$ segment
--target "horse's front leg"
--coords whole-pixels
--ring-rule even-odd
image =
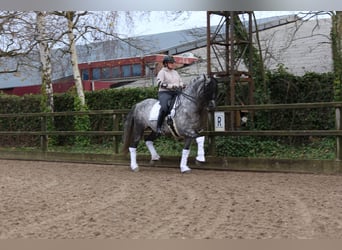
[[[190,153],[190,147],[192,140],[192,138],[188,138],[188,136],[185,140],[185,142],[184,147],[182,151],[182,155],[180,165],[180,169],[181,173],[187,173],[191,171],[187,164],[189,155]]]
[[[201,162],[199,163],[204,163],[206,161],[205,156],[204,146],[205,136],[201,136],[196,138],[197,146],[197,152],[196,161]]]

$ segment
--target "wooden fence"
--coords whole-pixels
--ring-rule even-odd
[[[117,110],[105,110],[83,111],[58,112],[48,113],[34,113],[0,114],[0,119],[4,119],[14,117],[41,117],[41,131],[0,131],[0,135],[36,135],[41,137],[41,147],[42,151],[47,151],[48,147],[47,140],[48,136],[56,135],[67,136],[72,135],[95,136],[113,136],[114,146],[114,152],[118,154],[119,150],[120,137],[123,135],[123,130],[119,128],[119,124],[123,122],[125,116],[129,110],[127,109],[121,109]],[[285,104],[248,105],[224,106],[220,106],[215,109],[215,111],[229,112],[233,111],[244,110],[252,111],[261,110],[265,111],[287,109],[287,110],[296,109],[335,108],[335,113],[336,127],[332,130],[242,130],[220,131],[213,131],[213,125],[210,126],[210,130],[201,132],[202,134],[208,136],[209,139],[218,136],[311,136],[336,136],[336,159],[341,161],[342,157],[341,147],[342,145],[342,122],[341,114],[342,102],[331,102],[327,103],[307,103]],[[76,116],[79,115],[111,115],[113,120],[113,126],[114,130],[110,131],[48,131],[47,124],[48,117],[65,116]],[[209,145],[209,147],[213,147],[213,145]]]
[[[124,132],[121,130],[119,130],[119,125],[122,120],[123,122],[124,116],[128,113],[129,109],[122,109],[118,110],[107,110],[85,111],[78,111],[56,112],[29,113],[9,114],[0,114],[0,119],[3,119],[17,117],[41,117],[41,131],[0,131],[0,135],[18,135],[16,136],[25,135],[35,135],[40,136],[41,140],[41,148],[44,153],[48,150],[48,136],[58,135],[63,136],[75,135],[82,136],[113,136],[114,146],[114,152],[117,153],[119,152],[119,148],[120,138]],[[49,131],[47,125],[48,117],[67,116],[80,116],[83,115],[112,115],[113,122],[113,126],[114,130],[110,131]]]
[[[335,108],[335,129],[327,130],[250,130],[252,131],[244,130],[237,130],[217,132],[211,131],[207,131],[202,133],[210,137],[217,136],[336,136],[336,160],[342,160],[342,119],[341,114],[342,102],[321,102],[319,103],[306,103],[284,104],[273,104],[255,105],[251,105],[221,106],[217,107],[215,111],[220,111],[227,112],[241,110],[246,110],[251,111],[262,110],[266,111],[273,110],[280,110],[284,109],[288,110],[299,109],[306,109],[329,108]]]
[[[129,110],[127,109],[121,109],[119,110],[102,110],[78,112],[65,112],[43,113],[32,113],[10,114],[0,114],[0,119],[4,119],[14,117],[40,117],[41,121],[41,131],[0,131],[0,136],[5,135],[35,135],[41,137],[41,148],[42,152],[48,152],[48,145],[47,140],[48,136],[57,135],[67,136],[71,135],[96,136],[113,136],[114,153],[119,154],[119,146],[123,132],[119,125],[123,123],[125,116]],[[285,104],[250,105],[238,106],[218,106],[215,111],[226,112],[230,112],[240,110],[247,110],[250,112],[261,110],[265,111],[287,109],[285,110],[300,109],[331,108],[335,110],[335,129],[323,130],[243,130],[221,131],[214,131],[213,124],[208,131],[204,131],[202,134],[208,137],[209,156],[213,151],[215,144],[215,137],[218,136],[336,136],[336,153],[335,162],[338,162],[339,171],[341,171],[339,162],[342,158],[342,130],[341,126],[342,122],[341,114],[342,102],[330,102],[328,103],[307,103]],[[47,121],[49,117],[64,116],[76,116],[79,115],[108,115],[112,116],[113,124],[113,131],[49,131],[47,128]],[[210,117],[214,117],[212,112]]]

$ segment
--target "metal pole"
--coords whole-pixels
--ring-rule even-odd
[[[210,77],[211,75],[211,37],[210,20],[210,11],[207,11],[207,73]]]
[[[229,23],[229,31],[228,44],[229,44],[228,48],[230,49],[229,53],[230,59],[229,57],[229,62],[228,69],[229,67],[230,85],[230,105],[234,106],[235,104],[235,66],[234,59],[235,61],[234,54],[234,41],[235,43],[234,34],[235,36],[234,27],[235,23],[234,22],[235,16],[234,18],[235,13],[234,11],[230,11],[229,16],[230,16]],[[230,129],[233,130],[235,129],[235,112],[233,111],[231,112],[230,113]]]

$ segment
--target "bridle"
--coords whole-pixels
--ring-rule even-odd
[[[210,82],[204,75],[202,80],[205,83],[199,86],[194,86],[194,94],[190,94],[185,92],[180,88],[173,89],[177,94],[173,107],[175,114],[174,112],[175,117],[179,111],[179,108],[182,107],[182,101],[185,100],[179,97],[183,96],[186,99],[195,104],[197,108],[195,113],[199,116],[198,120],[203,115],[203,111],[206,112],[210,110],[215,107],[215,103],[217,83],[216,79],[210,79]],[[176,124],[171,124],[170,129],[171,133],[176,137],[178,137],[179,133],[177,129]],[[208,95],[207,91],[212,91],[212,95],[208,99]],[[209,102],[204,105],[204,100]],[[201,94],[203,98],[198,98]],[[195,84],[199,84],[201,83],[196,83],[192,82]],[[194,137],[193,135],[189,136],[190,137]],[[207,110],[204,109],[206,106]]]
[[[176,91],[178,95],[177,96],[183,95],[181,96],[183,96],[187,99],[194,103],[198,106],[199,105],[199,101],[197,97],[186,93],[180,88],[178,88],[173,91]],[[212,90],[212,95],[210,100],[209,98],[209,102],[208,106],[209,106],[216,105],[211,103],[215,103],[216,95],[216,90],[217,86],[214,86],[215,88],[216,89]],[[206,92],[206,87],[207,79],[205,75],[203,73],[203,81],[206,83],[201,86],[202,89],[201,90],[204,94],[205,96]],[[216,81],[216,80],[211,78],[209,82]],[[213,86],[209,86],[212,87],[214,87]]]

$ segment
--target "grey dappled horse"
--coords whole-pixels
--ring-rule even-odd
[[[171,126],[167,124],[167,116],[162,127],[163,134],[168,135],[172,134],[174,137],[184,139],[184,147],[182,151],[182,155],[180,165],[180,169],[182,173],[188,172],[191,170],[187,165],[188,158],[190,151],[190,146],[193,139],[196,139],[198,146],[198,154],[196,159],[205,162],[203,145],[204,141],[204,137],[199,135],[199,132],[205,127],[204,120],[207,114],[209,108],[215,107],[215,101],[217,89],[217,80],[213,78],[209,78],[205,75],[200,75],[189,82],[185,89],[181,90],[174,90],[179,92],[171,113],[173,116],[173,122]],[[142,101],[134,105],[126,117],[123,140],[123,152],[130,152],[130,167],[135,172],[139,170],[136,158],[137,158],[136,149],[140,140],[142,139],[144,132],[148,128],[152,130],[150,134],[145,137],[145,142],[151,154],[151,161],[159,160],[160,158],[153,145],[153,141],[158,137],[156,131],[157,123],[157,119],[151,119],[151,112],[155,104],[159,107],[159,100],[150,98]]]

